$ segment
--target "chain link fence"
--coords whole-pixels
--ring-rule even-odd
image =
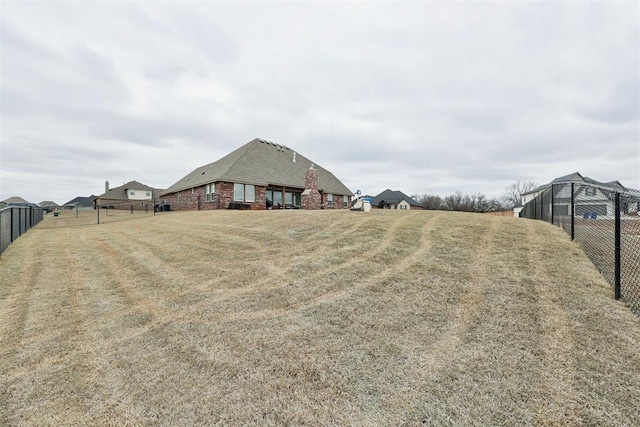
[[[582,248],[607,281],[613,286],[616,300],[622,298],[636,315],[640,316],[640,191],[625,188],[618,185],[598,185],[580,182],[566,182],[551,185],[523,207],[519,217],[546,221],[564,229]]]
[[[101,200],[96,203],[95,210],[97,223],[106,222],[114,218],[125,219],[128,215],[129,218],[152,215],[162,210],[162,206],[158,204],[156,200],[152,199],[146,200]]]

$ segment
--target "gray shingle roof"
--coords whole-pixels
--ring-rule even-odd
[[[582,182],[596,186],[607,188],[613,191],[618,191],[627,192],[634,191],[625,187],[618,181],[613,181],[604,183],[582,175],[578,172],[577,172],[553,179],[550,183],[542,185],[535,189],[523,194],[528,194],[543,191],[550,187],[552,184],[556,184],[574,182]]]
[[[92,195],[91,196],[85,197],[79,196],[69,201],[62,206],[77,206],[86,207],[93,206],[93,202],[96,198],[98,196]]]
[[[393,191],[387,188],[386,190],[374,197],[371,202],[371,206],[379,206],[383,202],[387,204],[397,204],[401,201],[404,200],[412,206],[422,206],[410,197],[400,191]]]
[[[18,196],[12,196],[14,197],[10,197],[2,201],[2,203],[11,204],[28,204],[29,202],[22,198]]]
[[[199,167],[169,187],[162,195],[168,194],[208,184],[214,182],[234,182],[265,186],[270,185],[291,187],[303,189],[305,185],[305,172],[312,164],[317,171],[318,183],[318,189],[326,193],[345,195],[354,195],[349,189],[330,172],[298,153],[283,145],[256,138],[220,159],[214,162]]]
[[[127,194],[127,190],[131,189],[136,190],[154,191],[155,189],[151,187],[144,184],[138,182],[134,180],[122,185],[118,187],[113,188],[98,197],[99,199],[118,200],[129,200]],[[154,197],[157,194],[153,194]]]

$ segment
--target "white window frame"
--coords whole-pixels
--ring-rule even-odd
[[[596,196],[596,188],[589,187],[585,187],[585,196]]]
[[[207,184],[205,188],[205,198],[207,202],[211,202],[214,201],[215,197],[215,183],[210,183],[212,184]]]
[[[345,195],[343,197],[343,208],[348,208],[348,197],[349,196]]]
[[[234,201],[244,201],[244,184],[236,183],[234,183],[234,195],[233,197]]]
[[[255,202],[255,185],[249,184],[234,183],[234,201],[239,202]]]
[[[245,184],[244,189],[245,201],[248,202],[255,202],[255,186],[250,184]]]
[[[333,194],[329,193],[327,195],[327,207],[333,207]]]

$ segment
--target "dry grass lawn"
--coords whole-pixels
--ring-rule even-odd
[[[494,216],[442,212],[238,211],[169,213],[97,225],[82,225],[83,218],[49,217],[10,246],[0,260],[0,425],[555,425],[640,425],[640,321],[622,304],[613,300],[613,291],[578,247],[562,230],[541,222]]]

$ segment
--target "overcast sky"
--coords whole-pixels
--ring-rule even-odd
[[[373,195],[387,188],[411,194],[449,194],[459,191],[497,197],[515,180],[532,180],[540,184],[576,171],[600,181],[618,180],[628,187],[640,188],[640,11],[638,2],[357,2],[264,2],[240,3],[200,2],[1,2],[1,162],[0,201],[15,195],[36,203],[49,199],[62,204],[77,196],[103,193],[105,179],[114,187],[133,179],[156,188],[166,188],[197,167],[214,161],[257,137],[285,145],[333,172],[350,189]]]

